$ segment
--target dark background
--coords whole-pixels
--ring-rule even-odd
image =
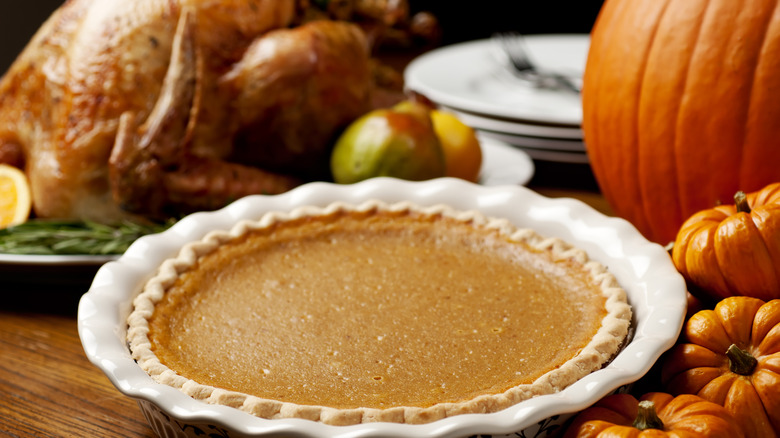
[[[589,33],[604,0],[578,0],[572,1],[550,0],[410,0],[413,10],[428,10],[434,13],[441,22],[443,30],[443,44],[490,37],[492,33],[502,31],[515,31],[526,34],[571,33]]]
[[[442,44],[449,44],[462,41],[489,37],[492,32],[513,30],[526,34],[553,33],[588,33],[594,22],[603,0],[577,0],[573,1],[547,0],[411,0],[412,10],[427,10],[433,12],[439,19],[443,29]],[[4,73],[8,67],[41,24],[64,0],[0,0],[0,74]]]
[[[0,0],[0,74],[4,73],[38,28],[54,9],[63,3],[63,0],[32,0],[28,1],[14,0]]]

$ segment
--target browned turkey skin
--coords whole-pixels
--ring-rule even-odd
[[[318,19],[301,24],[300,4],[293,0],[69,0],[44,24],[0,82],[0,161],[24,168],[31,184],[35,215],[39,217],[89,219],[108,223],[130,217],[160,218],[196,210],[217,208],[247,194],[284,192],[307,180],[323,178],[333,137],[351,121],[371,108],[375,93],[368,38],[358,26],[347,22]]]

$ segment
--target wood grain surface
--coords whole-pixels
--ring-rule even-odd
[[[0,311],[0,395],[0,435],[15,437],[150,437],[154,436],[135,401],[121,394],[102,373],[87,360],[78,336],[75,310],[61,314],[43,314],[32,312]]]

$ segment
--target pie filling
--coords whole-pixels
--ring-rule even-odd
[[[508,222],[484,217],[474,212],[457,212],[445,207],[423,208],[405,204],[370,203],[360,206],[333,205],[326,209],[303,208],[289,214],[273,213],[254,223],[240,225],[230,233],[216,233],[183,252],[177,263],[167,262],[136,301],[128,335],[134,358],[156,379],[209,402],[227,404],[266,418],[302,417],[339,425],[371,421],[426,422],[458,413],[496,411],[538,394],[555,392],[605,364],[617,351],[627,334],[630,312],[624,292],[602,266],[587,259],[586,254],[555,239],[544,239],[532,231],[515,229]]]

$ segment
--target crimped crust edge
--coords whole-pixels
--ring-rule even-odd
[[[176,388],[191,397],[212,404],[229,406],[259,417],[268,419],[301,418],[333,425],[350,425],[371,422],[384,422],[422,424],[460,414],[497,412],[536,396],[558,392],[603,366],[617,354],[628,335],[631,318],[631,309],[625,292],[604,265],[588,258],[586,252],[569,244],[558,238],[546,238],[527,228],[517,228],[505,219],[488,217],[474,210],[459,211],[442,204],[424,208],[410,202],[392,203],[373,200],[355,205],[337,201],[325,207],[303,206],[287,212],[268,212],[258,220],[242,220],[228,230],[210,231],[203,239],[185,245],[176,257],[164,261],[157,272],[133,301],[133,309],[127,319],[128,328],[127,340],[133,358],[156,382]],[[210,253],[220,246],[255,229],[264,228],[274,223],[314,215],[326,215],[342,211],[368,212],[374,210],[395,212],[413,211],[429,215],[440,215],[498,230],[511,239],[551,253],[555,260],[571,259],[582,265],[606,298],[606,315],[594,338],[574,357],[558,368],[548,372],[530,384],[518,385],[502,393],[482,395],[468,401],[455,403],[441,403],[428,407],[398,407],[385,409],[367,408],[339,409],[323,406],[311,406],[266,399],[238,392],[225,390],[204,385],[177,374],[159,361],[150,346],[148,321],[156,304],[181,273],[193,266],[198,258]]]

